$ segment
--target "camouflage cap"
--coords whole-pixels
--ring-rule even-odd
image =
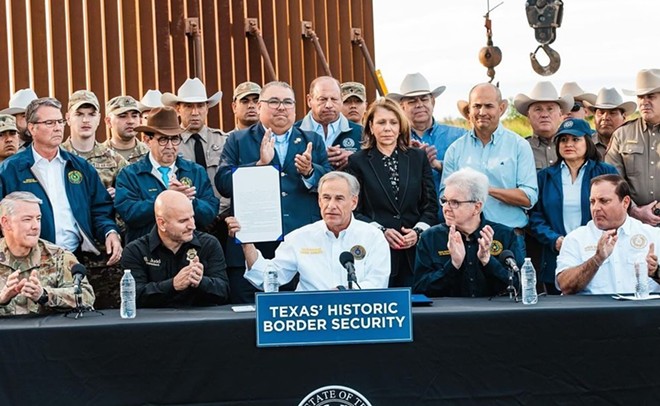
[[[79,90],[70,95],[68,106],[68,111],[76,111],[85,104],[90,105],[94,107],[96,111],[100,111],[100,108],[98,100],[96,96],[93,92],[86,90]]]
[[[366,95],[366,90],[364,85],[358,82],[345,82],[340,85],[342,101],[346,101],[349,98],[354,96],[358,98],[363,102],[367,100]]]
[[[18,132],[18,130],[16,126],[16,120],[14,116],[13,115],[5,114],[0,114],[0,133],[7,131],[13,131]]]
[[[109,100],[106,104],[106,115],[112,114],[116,115],[131,111],[135,111],[140,113],[138,103],[133,97],[129,96],[118,96]]]
[[[249,95],[259,95],[261,92],[261,88],[258,84],[253,82],[248,81],[240,84],[234,89],[233,97],[233,101],[239,100]]]

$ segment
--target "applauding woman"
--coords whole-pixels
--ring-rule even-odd
[[[362,149],[350,156],[347,171],[357,177],[361,186],[359,201],[355,213],[358,219],[368,222],[381,229],[390,246],[392,262],[390,282],[389,287],[412,287],[416,245],[422,232],[437,222],[438,205],[430,165],[423,150],[409,147],[410,135],[410,125],[399,105],[391,99],[381,98],[371,105],[366,115]]]
[[[602,174],[618,173],[614,167],[601,161],[601,158],[591,137],[592,130],[587,122],[581,119],[569,118],[562,123],[556,136],[556,148],[558,159],[554,165],[539,171],[538,176],[539,200],[531,213],[529,222],[531,233],[542,245],[540,281],[544,283],[547,294],[560,294],[555,285],[556,260],[565,235],[578,227],[586,224],[591,218],[589,194],[591,179]]]

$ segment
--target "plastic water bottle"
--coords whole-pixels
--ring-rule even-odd
[[[120,314],[121,318],[128,319],[135,318],[136,314],[136,290],[135,281],[129,269],[126,269],[121,279],[120,286],[120,297],[121,295]]]
[[[530,258],[525,258],[524,263],[521,269],[522,298],[522,302],[526,305],[536,304],[538,300],[538,296],[536,288],[536,272]]]
[[[649,297],[649,291],[647,271],[647,264],[644,257],[634,261],[635,282],[635,298],[640,299],[645,299]]]
[[[280,286],[276,269],[272,265],[268,264],[264,273],[264,292],[268,293],[277,292],[279,291],[279,286]]]

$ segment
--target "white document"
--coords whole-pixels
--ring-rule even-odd
[[[234,215],[240,223],[241,229],[235,237],[242,243],[250,243],[276,241],[283,238],[282,216],[280,190],[280,171],[276,168],[267,164],[267,166],[241,167],[236,169],[232,175],[233,187],[233,197]]]

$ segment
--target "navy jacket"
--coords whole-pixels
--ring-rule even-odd
[[[316,187],[310,189],[304,184],[302,175],[297,172],[294,161],[295,154],[301,154],[305,151],[308,142],[313,142],[312,159],[314,171],[309,181],[316,186],[320,177],[331,170],[327,157],[326,149],[322,139],[318,134],[304,131],[294,127],[290,136],[287,156],[284,163],[280,162],[276,152],[271,165],[279,165],[281,174],[280,178],[282,219],[284,235],[296,229],[321,219]],[[232,173],[234,168],[246,166],[254,166],[260,158],[260,147],[265,130],[262,124],[257,123],[247,129],[230,134],[222,152],[221,163],[215,178],[216,187],[222,196],[231,198],[233,193]],[[230,238],[227,245],[227,262],[229,267],[237,267],[244,266],[244,259],[241,246],[235,243],[234,239]],[[267,257],[275,248],[271,247],[268,253],[261,252]]]
[[[538,202],[530,213],[529,224],[531,233],[542,245],[542,251],[540,277],[541,282],[554,284],[555,280],[556,260],[558,253],[555,249],[555,243],[558,237],[567,235],[563,221],[563,193],[561,175],[561,166],[557,164],[538,171]],[[606,163],[589,160],[586,164],[581,191],[581,202],[582,214],[581,225],[585,225],[591,220],[590,203],[590,182],[594,177],[604,174],[617,174],[616,168]]]
[[[124,219],[127,228],[126,237],[127,243],[149,233],[155,224],[154,203],[158,195],[166,189],[163,183],[152,174],[153,167],[148,154],[138,161],[124,168],[117,177],[116,184],[115,206],[119,215]],[[211,224],[218,212],[219,202],[213,191],[206,171],[202,166],[178,156],[175,162],[177,168],[176,177],[182,183],[196,187],[196,195],[192,202],[195,215],[196,228],[200,230]]]
[[[96,170],[84,159],[74,155],[60,147],[60,156],[66,161],[64,173],[65,181],[65,190],[73,215],[83,234],[83,238],[92,243],[94,238],[102,244],[105,240],[106,234],[111,231],[119,231],[114,219],[114,215],[112,199],[103,185]],[[42,216],[40,237],[55,244],[55,231],[53,207],[42,185],[42,181],[37,178],[31,169],[34,164],[33,148],[31,144],[29,147],[6,160],[0,165],[0,198],[14,191],[29,191],[42,200],[41,209]]]
[[[517,264],[521,266],[524,258],[522,248],[517,237],[512,229],[501,224],[485,220],[482,214],[480,226],[468,237],[461,235],[466,251],[466,256],[459,270],[452,265],[450,253],[447,246],[449,228],[445,223],[430,228],[423,233],[417,247],[417,251],[414,275],[414,291],[432,297],[444,296],[453,297],[475,297],[494,296],[507,291],[509,271],[500,263],[499,256],[504,250],[510,250],[513,254]],[[489,261],[484,267],[477,257],[479,245],[480,232],[486,225],[490,225],[494,232],[493,241],[491,245],[491,256]],[[518,289],[519,279],[515,277],[514,286]]]
[[[340,122],[339,124],[341,132],[333,142],[332,146],[337,146],[347,151],[356,152],[360,150],[363,131],[363,127],[349,120],[342,115],[340,115]],[[294,122],[294,127],[299,128],[304,131],[314,132],[313,125],[311,118],[311,111],[303,119],[295,123]]]

